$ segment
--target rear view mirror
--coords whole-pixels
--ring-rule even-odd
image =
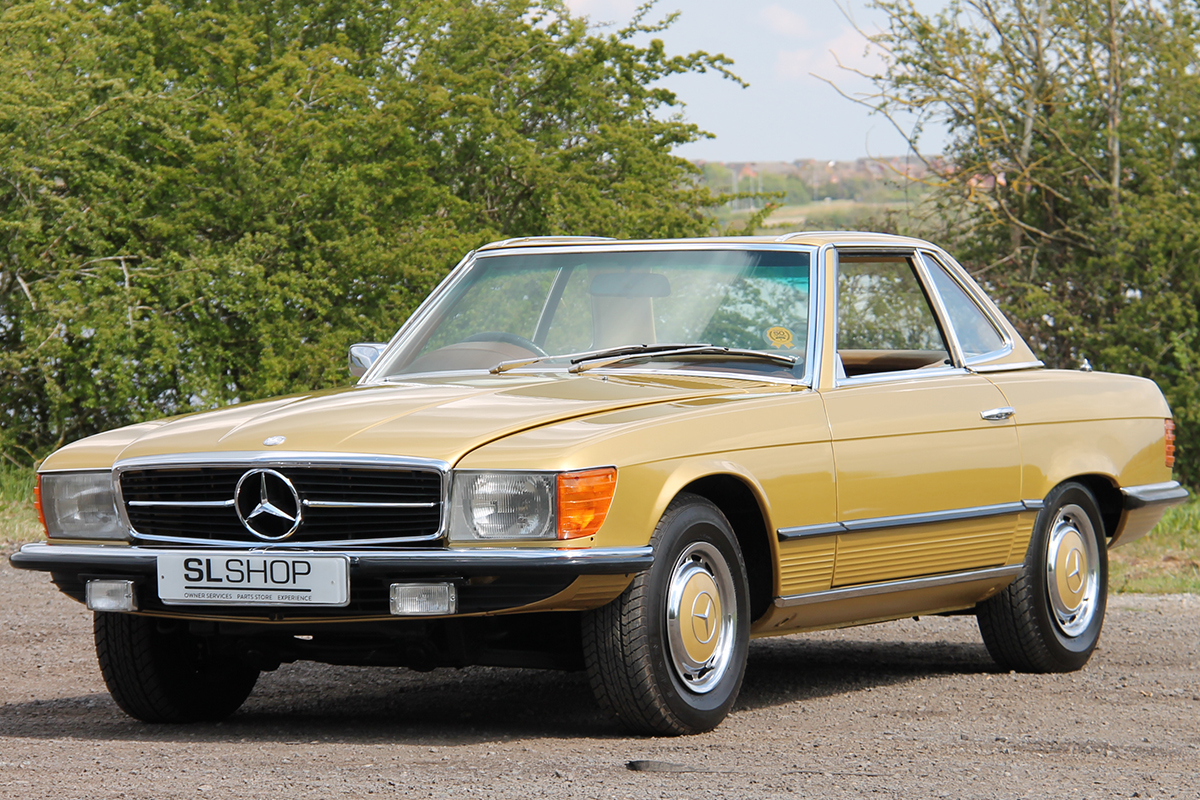
[[[386,343],[359,343],[351,345],[349,352],[349,370],[352,377],[360,378],[367,372],[386,347]]]
[[[670,296],[671,292],[670,282],[665,275],[650,273],[615,272],[597,274],[592,281],[590,294],[601,297],[642,298],[665,297]]]

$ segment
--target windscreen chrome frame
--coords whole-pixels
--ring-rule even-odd
[[[418,308],[393,337],[369,371],[358,381],[358,385],[383,385],[401,383],[410,378],[468,376],[487,374],[488,370],[463,370],[411,373],[384,377],[390,364],[389,354],[394,354],[406,336],[426,320],[439,300],[454,290],[477,260],[511,255],[669,251],[701,250],[806,251],[810,256],[809,309],[804,375],[798,378],[773,375],[758,375],[718,370],[669,370],[632,366],[597,368],[588,372],[597,375],[644,375],[718,378],[752,382],[810,386],[814,385],[814,365],[819,362],[815,320],[822,317],[819,247],[781,243],[703,241],[666,241],[659,243],[627,243],[603,240],[596,244],[574,244],[502,247],[469,253]],[[566,366],[534,364],[510,370],[507,375],[527,375],[565,370]]]

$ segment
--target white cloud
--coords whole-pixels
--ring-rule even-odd
[[[776,77],[786,81],[809,82],[815,80],[814,75],[832,81],[840,86],[853,83],[861,83],[863,79],[849,70],[872,74],[879,71],[884,64],[879,48],[871,44],[857,31],[852,28],[843,28],[837,36],[813,47],[781,51],[777,54],[774,70]]]
[[[766,23],[772,32],[793,38],[807,38],[810,34],[810,26],[807,20],[801,15],[778,4],[772,4],[760,11],[759,18]]]

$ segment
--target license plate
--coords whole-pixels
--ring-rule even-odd
[[[158,591],[161,600],[169,605],[324,606],[346,606],[349,601],[349,557],[341,555],[282,554],[207,551],[157,555]]]

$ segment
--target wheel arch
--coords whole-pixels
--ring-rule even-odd
[[[1099,509],[1106,539],[1111,539],[1118,529],[1124,509],[1124,498],[1115,482],[1110,476],[1096,473],[1087,473],[1070,477],[1061,481],[1057,485],[1068,482],[1077,482],[1089,489],[1095,498]]]
[[[768,611],[775,596],[775,552],[764,509],[757,491],[740,476],[727,473],[717,473],[695,478],[680,490],[705,498],[718,507],[731,524],[745,560],[750,593],[751,621],[756,620]]]

